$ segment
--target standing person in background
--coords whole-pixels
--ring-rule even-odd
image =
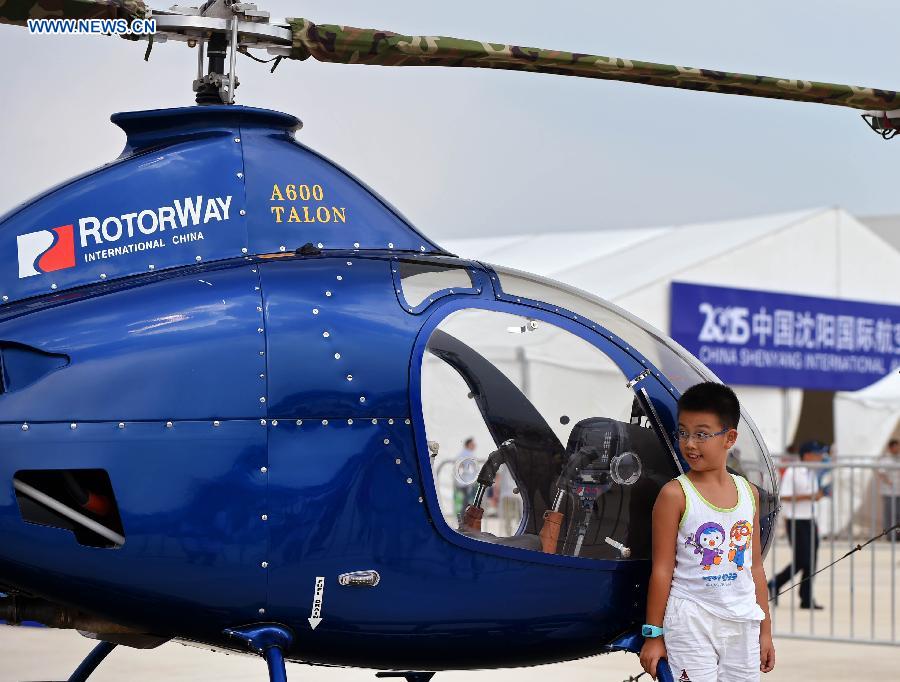
[[[468,437],[463,444],[463,449],[455,456],[454,475],[454,501],[457,518],[462,518],[462,514],[469,504],[474,501],[475,482],[478,471],[476,459],[476,440],[472,437]]]
[[[819,471],[801,466],[787,468],[781,483],[780,494],[788,538],[793,548],[793,560],[769,584],[770,595],[775,595],[797,572],[801,572],[800,599],[800,608],[820,610],[824,608],[814,602],[812,594],[812,575],[815,570],[820,539],[815,514],[815,503],[825,495],[819,484]],[[829,447],[818,441],[807,441],[800,446],[799,451],[802,462],[821,462]]]
[[[900,470],[882,470],[878,472],[879,490],[883,503],[883,528],[889,528],[900,522]],[[890,439],[885,454],[878,462],[882,465],[900,465],[900,439]],[[895,530],[893,536],[900,540],[900,530]],[[892,534],[888,534],[885,539],[890,541]]]

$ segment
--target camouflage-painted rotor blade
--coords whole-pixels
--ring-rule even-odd
[[[25,26],[28,19],[56,18],[65,19],[114,19],[121,18],[129,20],[137,18],[146,18],[147,8],[143,0],[0,0],[0,23]]]
[[[292,58],[303,60],[311,57],[324,62],[389,66],[434,66],[502,69],[622,81],[683,89],[837,105],[866,110],[900,109],[900,93],[871,88],[751,75],[669,65],[618,58],[522,47],[437,36],[405,36],[385,31],[330,25],[318,25],[305,19],[289,19],[293,37]]]

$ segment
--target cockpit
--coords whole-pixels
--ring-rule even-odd
[[[486,543],[591,560],[648,559],[651,551],[651,511],[660,487],[686,469],[673,436],[676,396],[692,384],[710,379],[687,353],[613,307],[552,283],[497,269],[505,293],[495,305],[460,307],[441,318],[428,335],[420,367],[421,404],[434,489],[442,518],[454,533]],[[746,415],[728,466],[748,478],[761,492],[764,543],[769,537],[766,519],[775,508],[772,465]],[[658,369],[670,369],[677,379],[671,380]],[[609,332],[611,317],[618,329]]]

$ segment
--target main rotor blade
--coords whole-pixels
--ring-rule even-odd
[[[332,25],[318,25],[306,19],[288,19],[293,35],[292,58],[303,60],[311,56],[322,62],[392,66],[435,66],[503,69],[631,82],[666,87],[845,106],[857,109],[882,111],[900,108],[900,96],[897,92],[863,87],[733,73],[600,56],[523,47],[436,36],[406,36],[384,31]]]
[[[143,0],[0,0],[0,23],[26,26],[28,19],[112,19],[123,18],[128,20],[147,17],[147,8]]]

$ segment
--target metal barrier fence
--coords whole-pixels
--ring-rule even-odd
[[[776,465],[781,473],[781,506],[775,538],[769,552],[766,570],[772,596],[773,592],[788,590],[770,604],[775,637],[780,637],[900,646],[897,629],[898,529],[872,542],[864,544],[900,521],[900,464],[872,458],[843,456],[836,462],[801,462],[794,459],[776,458]],[[809,576],[832,562],[838,562],[814,577]],[[841,559],[860,544],[863,548]]]

